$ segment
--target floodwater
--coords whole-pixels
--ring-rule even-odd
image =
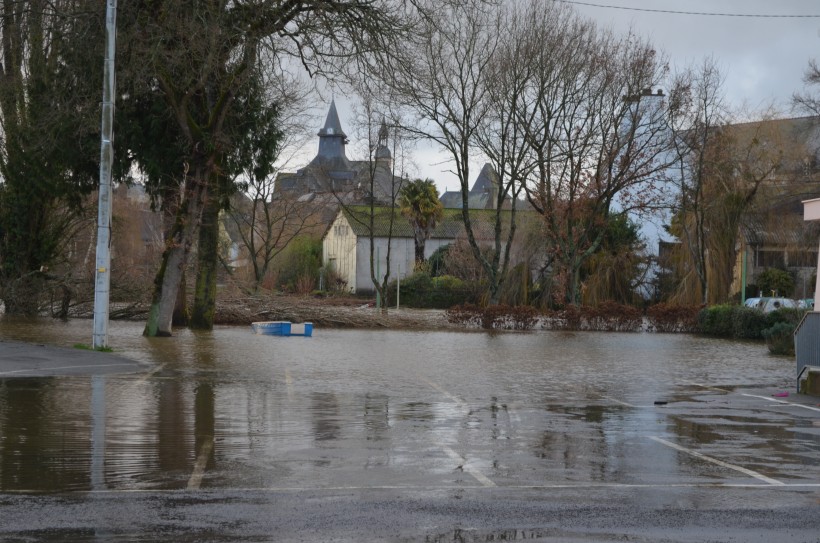
[[[820,410],[772,402],[772,393],[793,390],[793,361],[769,355],[762,344],[706,339],[687,335],[537,332],[500,334],[317,329],[313,338],[256,336],[248,327],[218,327],[208,334],[179,330],[173,338],[142,338],[140,323],[111,322],[110,343],[119,354],[150,364],[144,372],[123,374],[0,378],[0,492],[66,492],[95,490],[408,488],[431,489],[616,484],[817,484],[820,480]],[[91,321],[21,321],[0,318],[0,338],[65,346],[90,342]]]

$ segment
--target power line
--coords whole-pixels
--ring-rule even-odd
[[[655,13],[682,15],[711,16],[730,17],[763,18],[820,18],[820,15],[808,14],[759,14],[737,13],[696,12],[692,11],[684,11],[641,8],[602,4],[572,0],[553,0],[562,3],[593,7]]]

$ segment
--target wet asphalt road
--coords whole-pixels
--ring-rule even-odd
[[[644,488],[575,488],[555,489],[464,489],[455,491],[389,490],[260,491],[256,490],[128,494],[115,492],[81,496],[2,496],[3,541],[434,541],[594,541],[691,542],[736,541],[740,542],[817,541],[820,526],[816,501],[794,492],[731,488],[687,490],[685,497],[671,498],[669,494],[683,494],[672,489]],[[750,506],[750,500],[769,502]]]
[[[310,343],[272,342],[227,327],[207,336],[186,334],[168,351],[170,343],[124,343],[121,354],[135,363],[102,355],[75,360],[59,350],[50,359],[55,377],[48,377],[48,348],[0,345],[0,540],[5,541],[709,541],[820,541],[820,400],[791,393],[793,363],[768,356],[761,345],[685,337],[632,334],[439,334],[320,331]]]

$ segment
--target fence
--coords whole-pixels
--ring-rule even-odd
[[[797,386],[799,391],[801,377],[806,370],[811,367],[820,368],[820,312],[807,312],[795,330],[794,334],[796,361],[796,366]]]

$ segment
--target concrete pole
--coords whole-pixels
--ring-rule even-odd
[[[802,202],[804,207],[804,221],[820,221],[820,198]],[[816,282],[814,296],[814,312],[820,312],[820,285],[820,248],[819,246],[818,257],[818,264]]]
[[[92,345],[94,349],[104,348],[108,346],[108,331],[110,276],[110,245],[112,202],[112,188],[111,177],[113,158],[113,129],[114,107],[115,72],[114,62],[116,37],[116,18],[117,0],[106,0],[106,44],[105,49],[101,133],[101,153],[96,258],[94,317]]]
[[[814,296],[814,304],[813,311],[816,312],[820,311],[819,307],[820,301],[820,246],[818,249],[818,262],[816,272],[816,282]]]

